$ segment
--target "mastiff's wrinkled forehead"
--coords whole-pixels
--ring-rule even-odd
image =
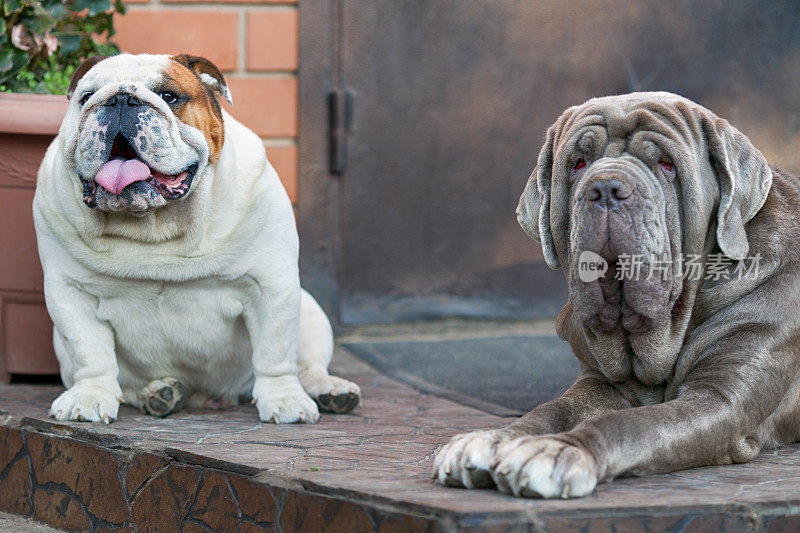
[[[65,151],[83,184],[83,201],[88,207],[140,215],[188,196],[209,165],[217,160],[224,141],[224,127],[219,98],[231,99],[221,72],[208,60],[196,56],[136,55],[124,54],[107,58],[91,58],[80,66],[73,77],[68,93],[71,103],[61,131],[66,140]]]

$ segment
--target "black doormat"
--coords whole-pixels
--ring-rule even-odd
[[[425,392],[433,394],[501,416],[521,415],[539,404],[560,396],[574,381],[578,373],[579,365],[568,344],[554,336],[515,336],[511,337],[465,339],[434,341],[388,342],[360,342],[343,344],[346,349],[384,373]]]

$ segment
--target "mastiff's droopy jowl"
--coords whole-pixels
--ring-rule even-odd
[[[558,318],[557,329],[582,363],[576,383],[561,397],[541,405],[505,428],[457,435],[438,453],[433,475],[442,484],[472,488],[494,486],[504,492],[527,497],[576,497],[588,495],[598,483],[622,475],[642,475],[700,466],[748,462],[762,450],[798,440],[800,433],[800,186],[798,179],[771,166],[743,134],[704,107],[670,93],[638,93],[594,99],[565,111],[551,128],[518,207],[519,222],[527,233],[541,242],[548,266],[563,269],[569,286],[569,299]]]

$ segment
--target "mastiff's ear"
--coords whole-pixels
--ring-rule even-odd
[[[172,59],[185,66],[194,72],[203,84],[223,98],[230,104],[233,105],[232,96],[223,75],[216,65],[206,58],[185,54],[172,56]]]
[[[77,85],[82,77],[94,66],[99,62],[105,58],[105,56],[93,56],[83,61],[74,72],[71,79],[67,92],[67,98],[71,100]]]
[[[749,248],[744,225],[753,218],[765,202],[772,183],[772,172],[763,154],[754,147],[746,136],[737,130],[725,120],[715,117],[707,117],[703,122],[712,164],[719,182],[720,196],[717,217],[717,241],[722,252],[731,259],[740,260],[746,258]]]
[[[528,181],[520,200],[516,211],[519,224],[528,235],[541,243],[545,260],[548,266],[553,269],[559,268],[560,264],[556,252],[550,227],[550,206],[554,143],[555,133],[560,124],[556,123],[548,129],[545,143],[539,155],[538,162]]]

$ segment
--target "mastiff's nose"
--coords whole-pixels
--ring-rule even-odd
[[[599,176],[587,187],[587,193],[589,200],[603,207],[610,208],[615,206],[631,196],[632,192],[632,187],[623,180],[609,177]]]
[[[129,94],[125,93],[119,93],[110,97],[103,105],[108,107],[123,106],[127,106],[132,107],[139,106],[143,105],[142,101],[135,97]]]

